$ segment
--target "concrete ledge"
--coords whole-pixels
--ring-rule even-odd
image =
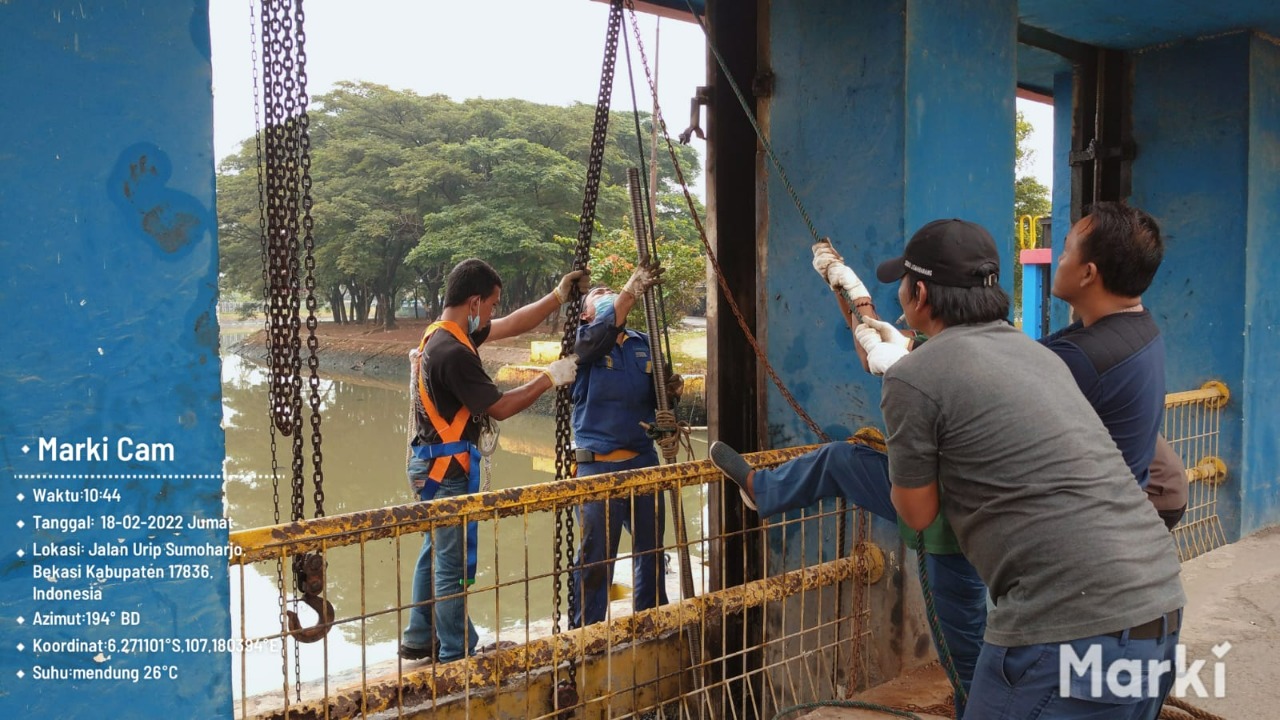
[[[1189,599],[1181,640],[1185,644],[1188,667],[1198,660],[1205,660],[1199,676],[1209,694],[1214,692],[1215,663],[1222,663],[1225,674],[1224,698],[1202,698],[1189,693],[1183,698],[1196,707],[1233,720],[1272,720],[1280,707],[1280,685],[1276,681],[1280,666],[1280,561],[1280,528],[1271,528],[1183,563],[1182,579]],[[1215,645],[1225,652],[1220,659],[1213,654]],[[1232,645],[1225,651],[1224,642]]]

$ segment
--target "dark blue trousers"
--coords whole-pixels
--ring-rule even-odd
[[[1126,633],[1120,636],[1101,635],[1068,642],[1009,647],[987,644],[981,652],[968,710],[976,718],[1012,718],[1034,720],[1155,720],[1167,695],[1174,684],[1177,666],[1178,630],[1157,639],[1132,639]]]
[[[842,497],[884,519],[896,523],[897,515],[891,501],[886,455],[864,446],[845,442],[835,442],[785,463],[774,469],[756,470],[753,480],[753,490],[759,513],[763,517],[810,506],[825,498]],[[971,686],[985,630],[987,613],[987,588],[967,559],[961,554],[942,555],[927,554],[926,562],[937,616],[956,670],[967,692]],[[958,717],[963,717],[964,709],[957,696]]]
[[[582,535],[577,557],[570,575],[569,624],[573,628],[602,621],[606,618],[609,601],[608,590],[612,582],[614,563],[622,529],[627,528],[631,532],[633,553],[633,608],[640,611],[668,603],[662,547],[665,524],[665,505],[660,493],[585,503],[581,506],[578,514]],[[626,461],[578,464],[577,477],[659,465],[656,449]]]

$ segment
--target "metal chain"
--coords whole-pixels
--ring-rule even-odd
[[[300,108],[298,118],[301,224],[303,239],[307,320],[308,375],[311,435],[314,517],[324,517],[324,498],[321,441],[321,405],[318,352],[319,344],[316,332],[318,321],[316,315],[318,303],[316,294],[314,224],[311,212],[313,208],[309,128],[309,95],[307,89],[305,15],[299,0],[296,10],[298,96]]]
[[[299,109],[297,99],[294,26],[289,0],[282,0],[280,10],[282,28],[284,92],[283,96],[284,118],[284,215],[287,221],[288,263],[289,366],[291,387],[289,398],[292,403],[293,434],[292,439],[292,519],[296,521],[305,518],[305,481],[304,444],[301,424],[302,404],[301,347],[299,314],[300,310],[298,242],[299,219],[297,198],[299,193],[297,157],[299,151],[296,120]],[[301,702],[300,642],[295,638],[294,645],[295,697]],[[300,591],[304,555],[294,555],[295,604]]]
[[[259,61],[257,28],[257,11],[254,0],[249,0],[249,16],[253,102],[259,219],[259,230],[263,268],[263,305],[267,337],[271,339],[272,325],[272,277],[270,269],[271,254],[267,229],[262,114],[259,89]],[[279,467],[275,417],[274,408],[269,404],[268,409],[274,524],[280,524]],[[278,622],[283,635],[287,627],[284,568],[283,558],[276,558],[276,585],[278,589]],[[287,644],[281,643],[282,677],[288,678],[288,659]],[[274,376],[269,374],[270,382],[274,384]]]
[[[634,7],[634,0],[626,0],[636,43],[654,103],[654,121],[660,129],[690,213],[725,300],[763,369],[783,398],[797,415],[822,442],[831,442],[830,438],[800,405],[778,375],[745,319],[728,285],[694,203],[677,154],[668,132],[657,98],[657,89],[650,68]],[[869,513],[859,506],[855,514],[856,534],[855,555],[859,572],[855,575],[853,606],[853,660],[849,679],[851,689],[864,671],[863,647],[865,595],[865,582],[860,579],[865,575],[865,559],[856,549],[868,540],[870,519]],[[779,173],[808,228],[816,241],[817,233],[805,210],[731,76],[726,65],[712,44],[707,33],[707,41],[720,63],[723,72],[739,98],[748,118]],[[846,520],[845,501],[841,498],[837,525],[837,553],[843,557],[846,535]],[[699,17],[705,35],[707,29]]]
[[[608,139],[608,125],[619,34],[622,22],[622,0],[612,0],[611,4],[587,169],[582,209],[573,265],[576,270],[585,269],[588,265],[606,143]],[[556,514],[556,530],[557,547],[554,558],[554,580],[553,633],[559,633],[561,616],[562,575],[565,567],[572,566],[575,547],[573,508],[567,505]],[[556,480],[571,478],[573,468],[570,387],[561,385],[556,396]],[[571,353],[580,321],[581,296],[575,285],[567,302],[564,331],[561,344],[563,357]],[[576,686],[576,663],[570,659],[566,679],[570,687]]]
[[[266,206],[266,223],[263,230],[267,245],[267,307],[269,335],[269,388],[274,426],[285,436],[292,435],[295,424],[292,375],[291,336],[296,315],[290,315],[290,260],[293,250],[289,232],[285,145],[287,115],[284,105],[284,56],[283,24],[273,0],[264,0],[262,6],[261,33],[262,37],[264,144],[263,162],[265,181],[263,190]]]
[[[323,485],[317,312],[310,167],[310,151],[304,15],[301,0],[262,0],[261,9],[262,106],[259,113],[257,48],[251,3],[251,43],[254,49],[254,92],[261,229],[264,266],[264,305],[267,329],[275,522],[280,522],[280,506],[276,431],[291,438],[291,521],[305,519],[306,461],[302,422],[303,408],[301,318],[302,292],[306,293],[311,462],[316,516],[323,516]],[[293,557],[294,591],[296,595],[306,556]],[[294,642],[295,695],[301,699],[300,657]],[[282,561],[277,569],[283,627],[285,584]]]

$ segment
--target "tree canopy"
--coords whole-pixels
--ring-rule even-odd
[[[1048,216],[1051,210],[1048,188],[1033,176],[1027,174],[1030,169],[1030,164],[1034,156],[1034,151],[1025,145],[1033,129],[1032,125],[1020,110],[1016,115],[1015,134],[1015,219],[1028,215],[1033,217]]]
[[[374,301],[388,327],[401,298],[416,297],[432,315],[438,312],[445,277],[454,264],[467,257],[479,257],[492,264],[504,279],[504,305],[511,309],[544,295],[570,266],[577,234],[595,108],[589,105],[551,106],[511,99],[454,101],[443,95],[423,96],[370,83],[344,82],[314,100],[310,115],[317,286],[334,310],[335,320],[366,321]],[[223,160],[217,173],[223,288],[260,294],[262,283],[256,141],[251,137],[242,143],[240,152]],[[643,137],[637,141],[633,114],[616,112],[611,116],[596,214],[596,242],[627,231],[626,172],[648,158],[649,115],[639,113]],[[697,236],[679,223],[680,212],[659,220],[658,234],[688,246],[678,255],[702,258]],[[669,155],[660,148],[657,193],[677,191]],[[692,148],[676,146],[681,168],[691,182],[701,170]],[[671,287],[671,297],[686,297],[688,289]]]

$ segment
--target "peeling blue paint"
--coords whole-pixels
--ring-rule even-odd
[[[40,627],[42,640],[119,638],[229,638],[230,628],[225,562],[211,561],[214,579],[167,579],[104,582],[102,601],[33,602],[33,557],[17,558],[14,551],[33,542],[71,542],[64,533],[35,529],[31,516],[172,515],[220,518],[223,442],[216,316],[217,259],[213,218],[212,104],[206,1],[118,0],[102,3],[0,3],[0,95],[21,99],[21,111],[0,113],[0,150],[6,181],[0,184],[0,289],[8,307],[31,308],[6,317],[6,357],[0,367],[0,485],[7,509],[0,554],[0,640],[7,649],[0,714],[6,717],[231,717],[231,673],[227,654],[117,653],[100,666],[89,653],[39,654],[30,645],[35,632],[14,620],[40,610],[69,613],[92,610],[141,612],[142,625]],[[173,445],[175,460],[40,462],[35,451],[40,437],[72,442],[106,436]],[[33,666],[65,668],[179,666],[177,680],[128,682],[35,680]],[[32,489],[96,486],[119,488],[120,503],[36,507]],[[152,531],[155,542],[224,544],[226,530]],[[71,538],[86,543],[148,538],[97,524]],[[13,477],[37,473],[173,475],[108,481]],[[129,556],[112,565],[137,566],[145,561]]]
[[[151,143],[138,143],[123,151],[108,177],[107,194],[121,212],[126,225],[137,238],[150,240],[165,253],[176,255],[193,247],[193,243],[203,238],[212,228],[211,215],[206,207],[189,194],[167,187],[172,177],[172,164],[167,154]]]

